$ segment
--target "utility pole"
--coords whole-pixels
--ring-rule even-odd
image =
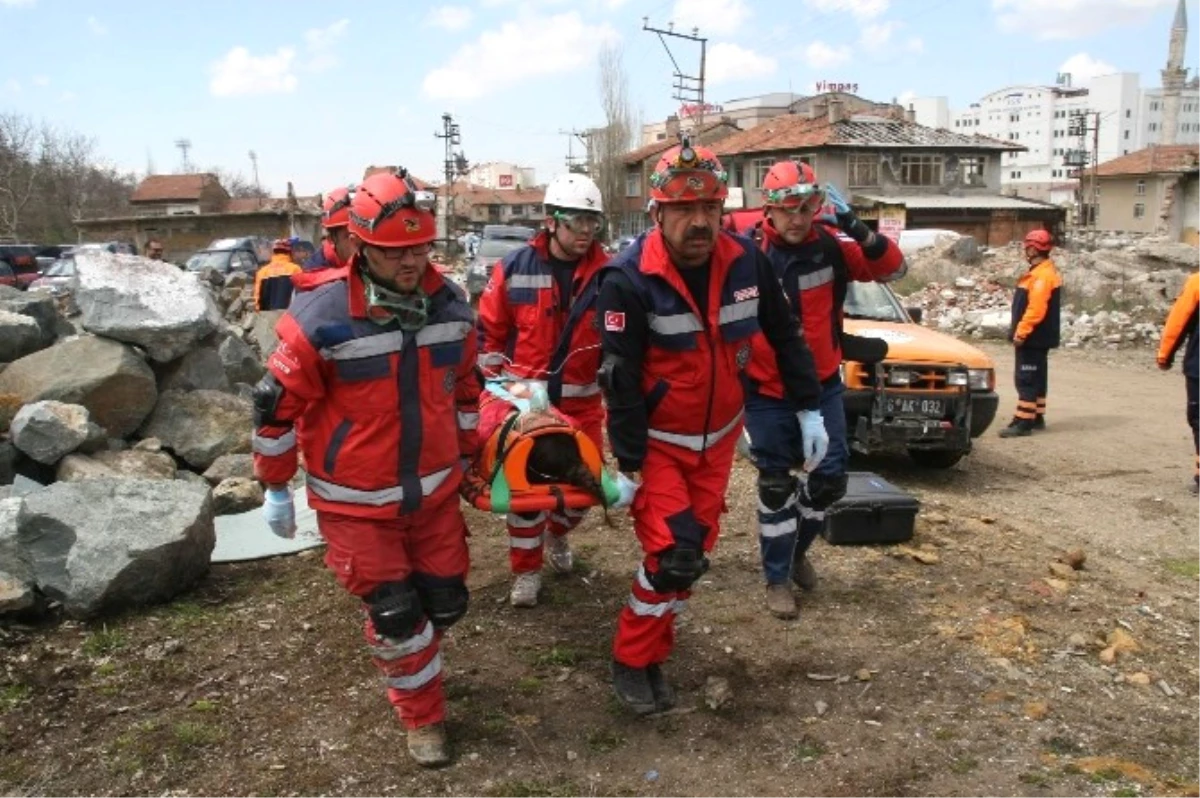
[[[259,180],[259,176],[257,162],[257,156],[255,150],[250,150],[248,156],[252,163],[253,176],[255,189],[259,207],[262,207],[262,194]]]
[[[589,139],[591,135],[590,131],[568,130],[559,129],[559,134],[568,137],[568,154],[565,163],[570,173],[589,174],[591,165],[590,160],[587,154],[589,146]],[[573,156],[573,142],[577,138],[585,145],[585,154],[581,156]]]
[[[1077,149],[1068,152],[1064,159],[1064,164],[1073,168],[1079,183],[1081,227],[1094,229],[1097,221],[1096,196],[1096,183],[1098,170],[1100,117],[1099,112],[1084,110],[1072,110],[1069,117],[1067,135],[1077,138]],[[1089,167],[1091,173],[1086,190],[1084,170]],[[1092,135],[1090,151],[1088,145],[1088,133]]]
[[[191,165],[188,158],[188,153],[193,144],[186,138],[180,138],[175,141],[175,146],[181,151],[182,157],[182,173],[186,174],[191,172]]]
[[[453,239],[451,225],[453,218],[453,183],[456,176],[466,174],[469,165],[461,150],[456,154],[453,149],[461,144],[460,129],[450,113],[446,112],[442,115],[443,129],[440,133],[435,131],[434,136],[444,140],[445,145],[444,173],[446,196],[445,204],[446,208],[444,223],[445,231],[445,245],[448,251]]]
[[[643,30],[657,34],[675,68],[673,75],[675,82],[673,86],[675,93],[671,96],[681,102],[681,108],[690,102],[694,103],[696,110],[692,117],[695,121],[694,128],[697,134],[702,130],[705,110],[705,91],[706,37],[700,37],[698,28],[694,27],[690,35],[674,32],[674,22],[669,22],[666,30],[651,27],[648,22],[648,17],[643,17]],[[671,37],[700,43],[699,75],[687,75],[681,70],[664,37]]]

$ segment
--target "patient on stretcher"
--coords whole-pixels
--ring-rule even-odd
[[[564,507],[609,506],[616,498],[609,495],[608,479],[603,470],[600,452],[572,418],[551,405],[546,398],[544,384],[534,381],[514,381],[490,382],[480,401],[479,435],[484,442],[483,451],[468,475],[466,496],[477,507],[495,512],[521,512],[547,510]]]

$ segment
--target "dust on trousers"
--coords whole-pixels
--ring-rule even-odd
[[[626,666],[641,668],[666,661],[674,646],[674,618],[686,605],[692,587],[707,567],[706,557],[695,563],[679,556],[681,550],[690,555],[711,552],[716,542],[737,440],[742,432],[740,423],[720,440],[710,445],[698,464],[682,462],[666,450],[670,445],[648,447],[643,466],[643,487],[637,491],[630,512],[644,557],[633,582],[629,599],[619,615],[613,646],[614,659]]]
[[[385,679],[388,697],[406,728],[412,729],[443,721],[445,710],[440,642],[443,631],[466,614],[468,599],[466,580],[469,564],[466,529],[457,494],[437,505],[393,519],[369,519],[318,511],[318,526],[328,545],[324,561],[347,591],[363,599],[365,615],[364,632],[369,653]]]
[[[1032,422],[1045,414],[1048,389],[1048,349],[1020,346],[1015,349],[1015,385],[1018,395],[1017,411],[1014,416],[1021,421]]]

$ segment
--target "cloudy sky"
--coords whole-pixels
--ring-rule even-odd
[[[559,132],[602,122],[596,54],[607,42],[621,46],[632,98],[644,121],[660,120],[674,110],[671,61],[656,36],[643,30],[643,21],[707,36],[708,100],[716,103],[773,91],[813,92],[817,81],[855,83],[870,100],[943,95],[957,108],[1007,84],[1052,82],[1059,70],[1081,77],[1115,71],[1139,72],[1143,86],[1157,86],[1176,0],[824,0],[818,3],[771,0],[469,0],[447,5],[368,0],[352,3],[267,0],[209,0],[203,3],[120,0],[92,4],[65,0],[0,0],[0,37],[5,43],[0,69],[0,112],[14,112],[95,138],[97,153],[125,170],[171,172],[181,165],[176,139],[190,139],[192,163],[251,175],[250,150],[257,152],[261,183],[277,195],[291,182],[303,194],[358,180],[366,164],[403,163],[422,178],[437,179],[441,170],[442,142],[434,137],[444,111],[455,114],[468,160],[509,160],[535,167],[541,182],[564,170],[569,137]],[[699,45],[669,39],[680,68],[694,75],[699,66]],[[1186,63],[1195,73],[1200,22],[1196,0],[1187,1],[1192,29]]]

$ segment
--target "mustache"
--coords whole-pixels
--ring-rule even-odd
[[[697,227],[697,225],[689,228],[685,236],[685,240],[710,240],[712,237],[712,231],[710,227],[706,226]]]

